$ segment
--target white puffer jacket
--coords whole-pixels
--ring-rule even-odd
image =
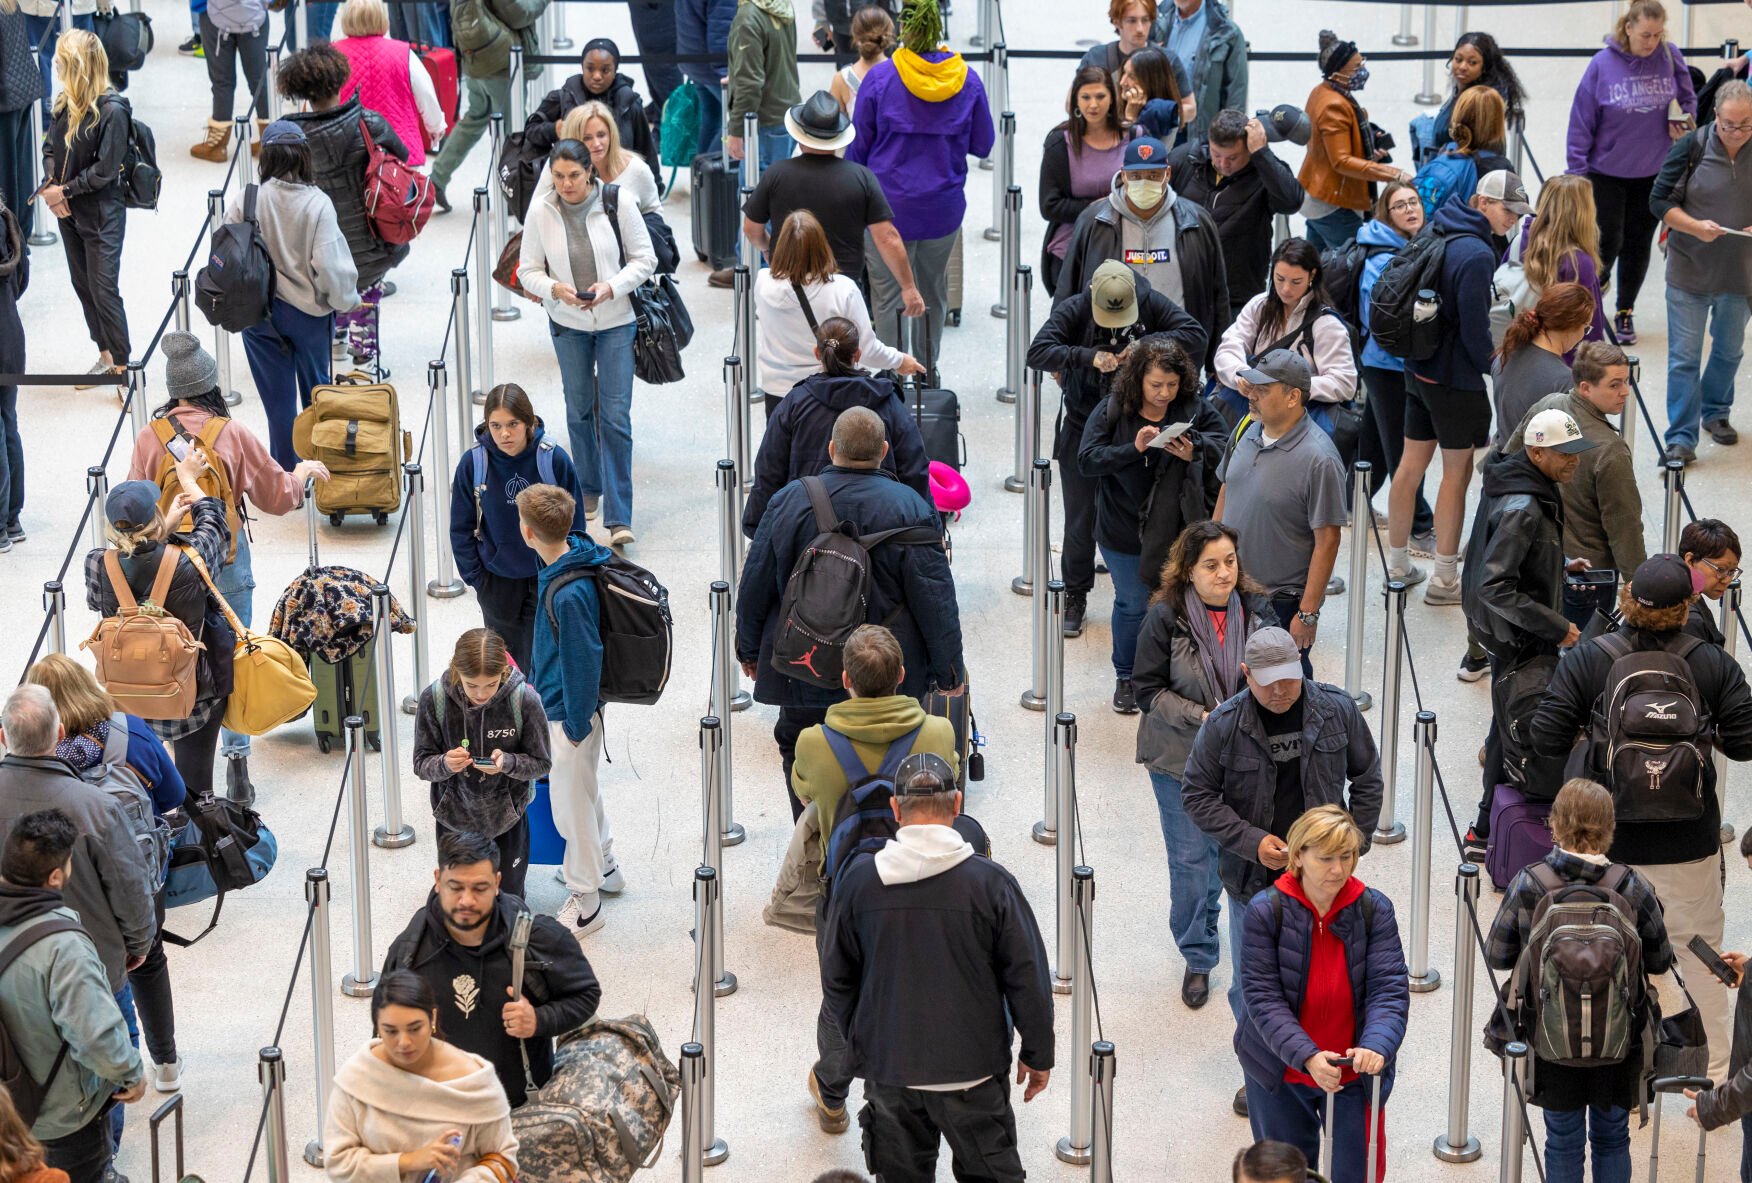
[[[1299,336],[1288,345],[1307,359],[1312,377],[1309,401],[1335,403],[1351,401],[1358,388],[1358,371],[1347,326],[1336,314],[1318,316],[1311,329],[1311,349],[1305,337]],[[1249,300],[1223,336],[1212,362],[1219,381],[1231,389],[1239,390],[1239,372],[1248,366],[1247,357],[1298,331],[1316,298],[1311,293],[1289,311],[1286,327],[1275,331],[1261,327],[1267,295],[1263,292]]]

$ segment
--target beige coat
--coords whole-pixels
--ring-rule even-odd
[[[512,1132],[508,1102],[492,1065],[477,1055],[463,1052],[477,1067],[459,1079],[439,1083],[401,1070],[377,1058],[372,1049],[378,1041],[373,1039],[336,1071],[324,1133],[327,1177],[337,1183],[419,1183],[423,1173],[403,1175],[397,1171],[397,1156],[428,1144],[450,1128],[462,1131],[460,1170],[450,1183],[497,1183],[492,1171],[478,1165],[483,1154],[498,1153],[515,1165],[518,1142]]]

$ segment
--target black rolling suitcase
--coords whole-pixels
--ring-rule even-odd
[[[946,464],[959,471],[966,463],[965,444],[961,434],[959,398],[955,392],[940,388],[937,367],[931,365],[924,374],[906,377],[906,400],[912,408],[928,459]],[[925,353],[932,354],[932,346],[928,317],[911,318],[924,325]],[[902,348],[911,353],[908,319],[903,317],[901,324]]]
[[[719,270],[734,266],[738,257],[738,237],[741,220],[739,193],[740,169],[720,154],[695,156],[691,172],[691,213],[693,246],[698,259]]]
[[[977,729],[977,722],[971,711],[971,687],[964,687],[962,695],[952,697],[934,690],[925,696],[923,705],[929,715],[948,719],[953,727],[958,758],[957,788],[965,790],[967,781],[983,781],[983,756],[979,750],[985,741]]]

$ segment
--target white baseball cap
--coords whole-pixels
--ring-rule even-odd
[[[1566,454],[1580,453],[1598,446],[1598,442],[1585,439],[1574,419],[1566,412],[1553,408],[1539,413],[1532,418],[1523,432],[1523,445],[1547,448]]]

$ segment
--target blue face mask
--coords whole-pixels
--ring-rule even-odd
[[[1361,91],[1367,83],[1369,76],[1369,70],[1366,65],[1358,68],[1351,78],[1348,89],[1353,92]]]

